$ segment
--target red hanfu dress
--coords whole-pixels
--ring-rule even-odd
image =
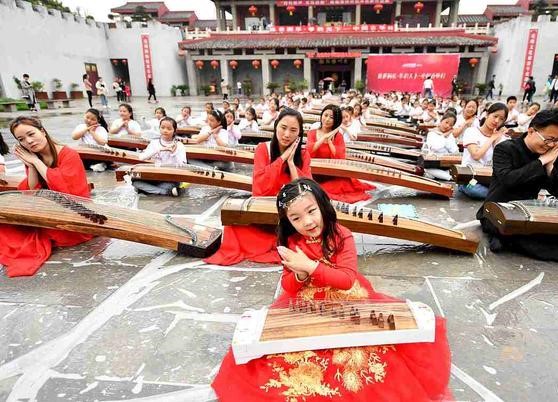
[[[12,225],[0,224],[0,263],[6,267],[6,274],[10,277],[33,275],[51,255],[52,247],[74,246],[91,239],[91,235],[59,230]],[[77,152],[68,147],[63,147],[58,154],[58,167],[47,169],[47,179],[48,189],[73,195],[90,198],[90,192],[83,164]],[[26,177],[18,186],[18,190],[30,190]],[[43,188],[40,183],[32,190],[37,190]],[[49,211],[44,211],[46,215]]]
[[[241,365],[236,365],[231,349],[226,355],[212,386],[216,392],[220,402],[313,402],[317,401],[338,402],[356,401],[409,402],[445,401],[453,399],[448,387],[450,372],[450,352],[446,337],[445,320],[437,317],[435,342],[318,350],[268,355]],[[275,303],[284,306],[288,299],[300,297],[305,300],[327,299],[340,300],[370,299],[392,301],[397,299],[375,292],[370,284],[357,270],[357,255],[353,237],[349,229],[339,226],[344,243],[341,249],[328,260],[323,257],[321,242],[316,243],[298,234],[293,235],[288,243],[290,249],[301,248],[309,258],[319,260],[320,264],[309,281],[302,283],[296,280],[293,272],[285,268],[282,279],[283,293]]]
[[[205,259],[205,263],[221,265],[232,265],[246,260],[263,263],[280,263],[281,259],[276,249],[276,243],[277,239],[274,228],[267,230],[263,227],[250,225],[248,226],[225,226],[222,243],[218,251],[210,257]],[[286,161],[279,157],[271,163],[269,148],[269,143],[261,143],[256,147],[254,159],[252,196],[276,196],[283,185],[292,181]],[[297,169],[299,177],[311,178],[310,165],[310,157],[306,151],[302,149],[302,167]]]
[[[331,199],[339,201],[351,203],[371,199],[371,195],[365,192],[376,188],[372,185],[368,184],[355,179],[347,178],[336,178],[321,176],[315,176],[315,179],[327,193]],[[325,141],[317,150],[313,151],[314,145],[317,141],[317,130],[310,130],[307,134],[307,143],[306,147],[310,154],[311,158],[326,159],[346,159],[346,147],[341,133],[339,132],[333,137],[333,144],[336,150],[334,155],[328,145]]]

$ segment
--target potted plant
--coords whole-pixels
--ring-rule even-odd
[[[185,84],[184,84],[177,86],[177,88],[180,92],[181,96],[186,96],[188,91],[189,91],[189,86]]]
[[[270,90],[270,93],[274,93],[274,92],[279,86],[279,84],[275,82],[269,82],[266,86],[266,88]]]
[[[35,96],[37,100],[47,100],[49,99],[48,94],[47,92],[43,91],[44,85],[42,82],[38,81],[33,81],[31,84],[33,89],[35,92]]]
[[[82,99],[83,97],[83,91],[79,90],[79,84],[75,83],[71,83],[70,86],[70,98],[73,99]]]
[[[487,88],[487,84],[485,83],[477,83],[475,86],[475,87],[478,91],[478,95],[484,95]]]
[[[365,85],[363,81],[361,80],[357,80],[355,83],[355,89],[360,92],[362,93],[365,87]]]
[[[177,96],[177,92],[178,86],[176,85],[172,85],[170,90],[171,96],[175,97]]]
[[[210,85],[206,84],[200,87],[200,89],[204,94],[205,96],[209,96],[210,91],[211,89]]]
[[[250,96],[252,95],[253,85],[252,81],[248,76],[247,78],[243,80],[243,86],[244,94],[249,97]]]
[[[67,94],[66,92],[61,90],[63,86],[61,80],[56,78],[52,80],[52,81],[54,89],[52,96],[54,100],[63,99],[68,99]]]

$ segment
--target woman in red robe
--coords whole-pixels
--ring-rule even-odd
[[[444,319],[436,318],[435,342],[315,350],[267,355],[236,366],[231,349],[226,355],[212,386],[221,402],[237,401],[250,402],[311,402],[320,401],[335,402],[358,401],[413,402],[448,401],[453,397],[448,389],[451,364]],[[301,179],[287,185],[280,191],[277,202],[280,221],[278,231],[281,255],[284,268],[281,282],[284,292],[273,305],[284,307],[289,304],[289,300],[329,300],[344,301],[368,299],[376,301],[397,301],[397,299],[375,292],[371,285],[357,270],[357,255],[352,232],[337,223],[336,213],[324,191],[313,180]]]
[[[342,132],[339,129],[342,122],[342,114],[341,110],[338,106],[330,104],[323,108],[320,119],[321,123],[320,129],[314,130],[310,130],[307,134],[307,148],[312,158],[331,159],[346,159],[346,150]],[[371,197],[366,191],[376,188],[369,184],[360,181],[356,179],[318,176],[316,176],[316,179],[327,193],[331,199],[351,203],[370,199]]]
[[[303,121],[299,112],[287,108],[280,113],[274,125],[274,136],[270,142],[260,143],[256,148],[254,160],[252,196],[276,196],[282,186],[300,177],[311,177],[310,166],[310,157],[306,151],[302,149]],[[254,262],[271,263],[279,263],[280,259],[276,249],[276,236],[273,230],[266,230],[262,227],[252,226],[225,226],[222,243],[219,250],[212,256],[203,260],[207,263],[221,265],[232,265],[247,259]]]
[[[14,155],[25,164],[27,176],[18,186],[18,190],[29,190],[48,189],[73,195],[90,198],[90,192],[83,164],[77,152],[65,146],[57,144],[49,135],[38,119],[30,117],[19,117],[10,123],[10,130],[19,143],[15,148]],[[73,246],[89,240],[92,236],[68,231],[2,224],[0,228],[0,263],[6,267],[6,273],[9,277],[33,275],[50,256],[53,246]]]

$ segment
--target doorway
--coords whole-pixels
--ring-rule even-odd
[[[111,64],[113,67],[113,72],[114,78],[119,78],[121,83],[121,87],[124,88],[124,84],[129,86],[131,91],[132,89],[130,79],[128,64],[128,59],[111,59]]]
[[[314,86],[318,91],[320,89],[318,84],[322,79],[324,83],[323,89],[326,90],[334,88],[332,92],[341,91],[344,85],[345,90],[347,90],[351,87],[354,61],[353,59],[320,59],[314,61],[314,75],[315,79]]]
[[[85,71],[88,75],[89,77],[89,81],[92,85],[92,91],[93,95],[97,95],[97,91],[95,85],[99,78],[98,70],[97,69],[97,65],[93,63],[85,63]]]

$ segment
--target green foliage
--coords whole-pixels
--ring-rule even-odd
[[[355,82],[355,89],[360,92],[362,92],[364,90],[365,86],[364,82],[362,80],[358,80],[356,81]]]
[[[79,87],[79,84],[75,83],[71,83],[70,86],[71,91],[77,91]]]
[[[14,76],[13,75],[13,79],[18,89],[22,89],[21,82],[21,81],[18,77]]]
[[[145,7],[140,5],[135,8],[134,12],[135,13],[130,16],[132,21],[145,22],[152,20],[152,16],[151,15],[147,13],[147,11]]]
[[[478,90],[478,94],[480,95],[483,95],[485,93],[488,86],[488,84],[486,83],[477,83],[476,85],[475,83],[475,88],[479,89]]]
[[[43,90],[44,86],[44,84],[42,82],[38,81],[34,81],[30,83],[32,84],[31,85],[34,90],[35,91],[39,92]]]
[[[280,85],[278,83],[274,82],[268,82],[268,85],[267,83],[266,88],[270,90],[272,94]]]
[[[181,95],[181,96],[185,96],[189,90],[189,86],[185,84],[180,85],[176,86],[176,89],[180,91]],[[208,88],[208,93],[210,89],[208,84],[207,86]]]
[[[250,96],[252,95],[253,85],[252,80],[249,78],[247,78],[243,80],[243,89],[246,96]]]
[[[62,89],[62,81],[60,79],[56,78],[55,77],[52,81],[53,85],[56,90],[58,90]]]
[[[170,90],[171,94],[171,96],[175,97],[176,95],[177,97],[177,92],[178,86],[176,85],[172,85]]]
[[[206,84],[200,86],[200,91],[202,91],[206,97],[207,96],[208,96],[210,92],[211,88],[210,85]]]
[[[95,21],[94,17],[92,15],[88,15],[84,18],[87,20],[91,20]]]
[[[54,9],[59,10],[63,12],[71,12],[71,10],[67,7],[63,5],[61,1],[55,0],[25,0],[34,5],[40,5],[45,7],[48,9]]]

